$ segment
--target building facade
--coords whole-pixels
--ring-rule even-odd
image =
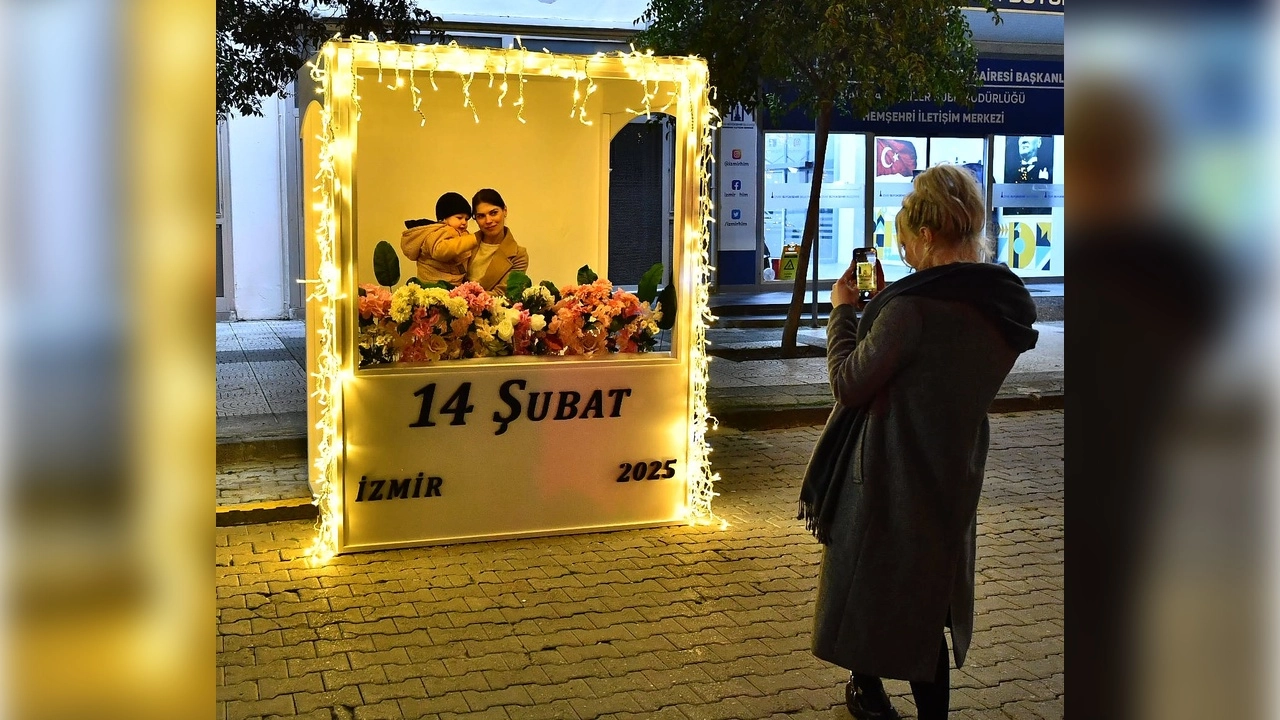
[[[997,257],[1027,279],[1062,279],[1064,270],[1062,86],[1063,20],[1061,0],[1032,3],[1001,0],[1002,25],[993,27],[982,10],[968,10],[986,82],[977,106],[971,109],[913,104],[865,118],[835,117],[824,166],[816,266],[821,280],[838,278],[856,247],[877,246],[890,280],[907,272],[898,253],[893,219],[914,173],[943,162],[966,165],[983,181],[998,237]],[[293,94],[263,101],[263,117],[234,117],[218,125],[217,280],[216,315],[219,320],[298,318],[304,306],[302,213],[303,179],[300,160],[301,111]],[[799,242],[814,169],[812,121],[800,114],[764,119],[727,111],[717,144],[715,184],[717,221],[712,239],[716,286],[765,289],[789,288],[783,246]],[[611,143],[609,275],[617,284],[632,285],[653,262],[671,263],[672,144],[669,123],[657,115],[628,124]],[[444,19],[449,38],[470,46],[515,47],[579,54],[627,51],[646,0],[594,4],[493,0],[480,9],[465,0],[433,0],[425,5]]]

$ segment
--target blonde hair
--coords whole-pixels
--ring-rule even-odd
[[[912,191],[904,198],[902,207],[896,218],[896,224],[900,231],[904,228],[916,236],[923,227],[930,229],[934,241],[925,251],[926,256],[941,248],[950,249],[963,258],[980,262],[986,262],[990,256],[990,240],[987,233],[987,214],[982,192],[976,180],[968,170],[954,165],[938,165],[923,172],[914,178]]]

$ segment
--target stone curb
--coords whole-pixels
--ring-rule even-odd
[[[217,442],[216,464],[234,463],[284,458],[307,457],[307,440],[305,436],[263,439],[233,440]]]
[[[241,504],[219,507],[216,512],[215,527],[262,524],[276,522],[298,520],[315,520],[318,516],[318,508],[308,499],[297,498],[288,500]]]
[[[791,407],[762,406],[754,407],[739,407],[712,413],[720,425],[741,430],[779,429],[825,423],[832,409],[832,404]],[[1010,413],[1065,408],[1064,393],[1052,394],[1031,394],[996,398],[989,409],[989,413]]]

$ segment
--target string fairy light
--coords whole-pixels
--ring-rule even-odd
[[[574,69],[572,76],[574,83],[574,87],[572,97],[573,104],[568,118],[573,119],[578,115],[579,106],[582,96],[580,89],[580,83],[581,79],[578,72],[577,60],[574,58]]]
[[[512,105],[518,108],[517,115],[517,119],[524,125],[526,122],[523,116],[524,96],[524,86],[526,82],[524,75],[527,59],[527,52],[519,37],[516,40],[520,47],[520,68],[518,76],[518,98]]]
[[[336,264],[337,250],[336,195],[340,186],[337,179],[334,152],[336,141],[333,119],[334,89],[331,83],[333,66],[339,54],[326,49],[312,69],[312,77],[319,87],[321,99],[318,165],[315,189],[321,198],[315,239],[318,259],[318,277],[305,281],[312,287],[307,300],[317,311],[315,388],[311,395],[316,399],[317,414],[315,428],[318,434],[313,460],[317,489],[312,499],[318,509],[316,537],[306,554],[314,564],[323,564],[335,555],[339,547],[339,519],[341,504],[341,480],[338,469],[341,441],[339,435],[339,418],[341,356],[337,336],[337,303],[340,296],[340,273]],[[352,71],[353,86],[357,75]],[[355,65],[353,48],[351,65]]]
[[[711,226],[714,220],[710,188],[715,162],[712,147],[714,132],[719,125],[719,116],[711,102],[706,65],[700,61],[693,66],[695,88],[701,91],[691,93],[697,102],[689,102],[691,127],[701,129],[696,158],[699,175],[698,223],[692,237],[694,264],[693,310],[691,354],[691,391],[694,399],[690,404],[689,430],[690,434],[689,450],[691,474],[687,482],[687,508],[690,522],[697,524],[713,524],[717,519],[712,511],[712,501],[718,494],[713,490],[720,478],[711,468],[709,457],[711,449],[706,439],[707,429],[718,427],[716,419],[710,414],[707,399],[710,359],[706,352],[706,330],[715,320],[709,305],[711,265],[709,255]],[[720,520],[721,529],[727,527],[727,522]]]
[[[358,92],[358,80],[362,77],[357,74],[357,64],[355,60],[356,50],[358,43],[363,42],[356,36],[351,36],[351,58],[350,67],[351,83],[350,94],[355,110],[355,119],[358,123],[362,114],[362,109]]]
[[[421,108],[422,99],[421,92],[416,86],[415,74],[417,63],[417,54],[425,46],[420,44],[414,48],[409,64],[409,75],[410,79],[411,95],[413,102],[413,108],[420,118],[420,127],[425,127],[426,117]]]
[[[362,116],[358,65],[377,65],[379,83],[385,70],[394,70],[395,83],[384,86],[393,91],[405,86],[400,73],[407,68],[412,106],[425,127],[422,90],[416,86],[416,71],[426,67],[433,91],[440,91],[434,76],[437,70],[455,75],[462,80],[463,105],[480,121],[471,89],[476,73],[488,72],[490,89],[501,72],[496,105],[501,109],[510,89],[509,74],[517,74],[517,97],[511,104],[520,123],[524,124],[526,74],[532,73],[573,82],[570,118],[590,127],[586,104],[598,88],[597,78],[632,79],[640,84],[642,108],[627,112],[648,117],[676,106],[678,134],[686,144],[682,155],[691,159],[688,183],[696,186],[697,202],[683,222],[681,257],[691,260],[680,269],[682,286],[690,288],[690,400],[688,412],[688,465],[684,518],[695,525],[726,524],[711,511],[719,476],[711,468],[706,434],[718,425],[706,405],[710,358],[706,352],[706,330],[714,320],[709,304],[711,268],[709,242],[715,212],[710,193],[714,161],[711,143],[720,118],[711,102],[715,91],[708,83],[706,63],[698,58],[657,58],[651,51],[562,57],[548,51],[531,54],[518,37],[518,47],[502,50],[421,45],[410,46],[337,36],[325,45],[309,68],[322,102],[318,115],[317,224],[313,234],[319,263],[316,277],[308,279],[308,309],[316,312],[314,390],[316,412],[312,464],[316,486],[314,501],[319,511],[316,538],[307,553],[313,562],[324,563],[341,549],[342,505],[342,391],[344,379],[352,376],[350,355],[340,343],[338,318],[351,311],[341,267],[339,219],[350,203],[350,189],[343,185],[354,155],[354,132]],[[664,82],[676,87],[666,91],[666,105],[654,109]],[[385,67],[382,44],[386,44],[392,68]]]
[[[503,100],[509,90],[507,76],[509,54],[504,53],[502,61],[503,62],[502,73],[502,81],[500,85],[500,92],[497,98],[497,105],[501,109]]]
[[[469,108],[472,112],[475,124],[480,122],[476,107],[471,99],[470,88],[474,78],[475,72],[470,71],[463,83],[464,108]]]
[[[403,80],[401,77],[401,66],[400,59],[402,46],[396,43],[389,43],[387,43],[395,47],[395,76],[394,85],[387,85],[387,89],[395,90],[403,86]]]

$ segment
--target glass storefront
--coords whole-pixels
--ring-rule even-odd
[[[823,169],[817,249],[819,275],[823,281],[835,281],[847,267],[855,247],[876,246],[889,282],[905,276],[911,270],[903,263],[894,221],[915,174],[939,164],[959,165],[971,171],[983,189],[990,210],[996,262],[1003,262],[1023,278],[1063,276],[1063,136],[922,137],[872,136],[869,149],[866,134],[831,133]],[[785,244],[800,244],[814,170],[814,134],[810,132],[766,132],[764,174],[764,251],[773,264],[774,276]],[[869,168],[873,178],[872,197],[868,203],[865,186]],[[770,279],[762,264],[760,280]]]
[[[875,140],[876,152],[875,207],[873,211],[875,222],[872,239],[884,268],[886,280],[893,281],[905,276],[910,270],[903,261],[895,227],[895,218],[901,207],[903,198],[911,191],[913,177],[924,169],[943,164],[959,165],[969,170],[985,191],[986,140],[982,138],[918,138],[877,136]]]
[[[822,176],[817,245],[818,270],[821,278],[838,277],[848,265],[854,249],[865,245],[865,135],[832,133],[829,138]],[[771,260],[781,258],[784,244],[800,244],[814,175],[814,133],[765,133],[764,188],[764,219],[763,228],[765,251]]]

